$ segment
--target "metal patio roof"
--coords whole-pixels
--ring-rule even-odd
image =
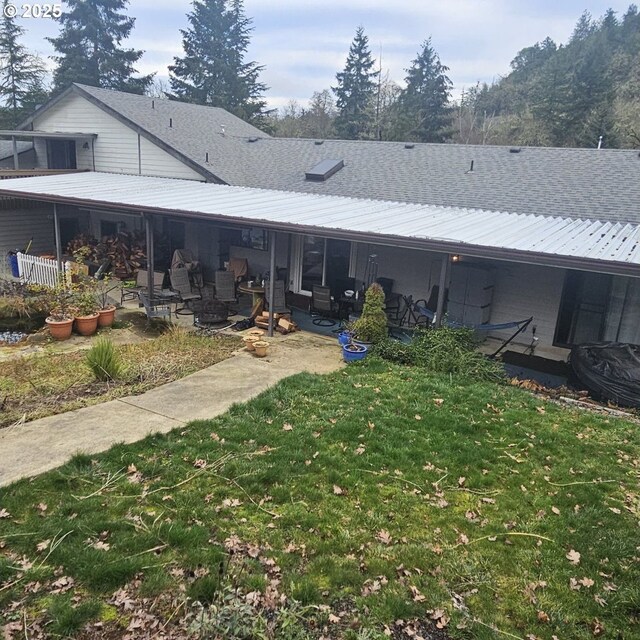
[[[82,173],[3,180],[0,184],[0,195],[77,205],[83,207],[182,216],[264,227],[275,230],[319,235],[394,246],[425,249],[512,261],[640,276],[640,225],[461,208],[413,204],[230,186],[167,178],[87,172]]]

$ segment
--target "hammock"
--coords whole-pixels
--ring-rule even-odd
[[[532,317],[518,321],[491,324],[487,323],[472,325],[466,325],[445,319],[445,324],[450,327],[457,328],[468,328],[477,331],[483,331],[488,332],[502,330],[517,329],[514,333],[504,340],[498,349],[489,356],[494,359],[506,346],[514,340],[516,336],[525,331],[529,325],[533,320],[533,315]],[[413,312],[416,324],[420,324],[420,319],[424,318],[428,319],[430,323],[434,321],[435,313],[423,305],[418,303],[423,301],[417,301],[413,307]]]

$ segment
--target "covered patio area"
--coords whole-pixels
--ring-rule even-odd
[[[57,262],[61,264],[65,247],[61,232],[75,219],[78,231],[90,233],[99,240],[106,229],[141,233],[145,243],[147,288],[152,306],[157,302],[153,271],[167,268],[174,250],[186,250],[200,266],[203,288],[216,293],[216,276],[233,262],[247,265],[234,284],[247,291],[268,283],[262,294],[269,309],[277,309],[278,280],[286,294],[285,305],[307,311],[314,287],[327,287],[342,316],[358,310],[354,299],[373,281],[381,281],[388,298],[399,303],[389,313],[399,326],[408,322],[407,307],[420,300],[430,309],[435,326],[446,319],[469,327],[498,327],[485,332],[488,339],[503,340],[507,334],[499,326],[534,316],[516,343],[521,349],[557,359],[564,359],[572,342],[588,340],[604,333],[616,339],[635,339],[630,321],[640,311],[640,231],[637,225],[358,199],[226,186],[174,179],[108,174],[94,172],[3,181],[0,196],[47,203],[53,220]],[[236,305],[247,312],[249,294]],[[617,292],[615,300],[602,301],[611,289]],[[269,331],[273,332],[275,311],[269,314]],[[345,300],[344,291],[353,291],[353,297]]]

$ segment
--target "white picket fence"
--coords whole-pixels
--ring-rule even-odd
[[[55,287],[59,279],[57,261],[49,259],[18,252],[17,254],[19,275],[21,282],[25,283],[42,285],[51,287]],[[65,279],[70,270],[70,263],[62,262],[62,274]]]

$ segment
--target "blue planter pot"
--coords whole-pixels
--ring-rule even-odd
[[[343,351],[343,358],[346,363],[361,360],[365,358],[368,351],[367,347],[360,345],[349,344],[347,345],[343,345],[342,349]]]
[[[344,331],[339,334],[338,335],[338,341],[341,346],[342,346],[346,345],[350,343],[352,338],[352,334],[348,331]]]

